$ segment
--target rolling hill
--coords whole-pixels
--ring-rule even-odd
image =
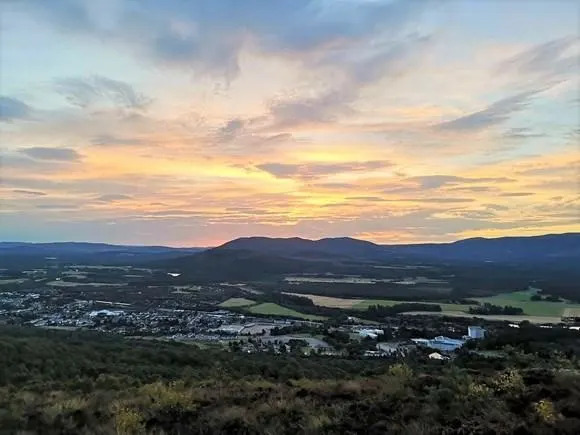
[[[194,278],[230,280],[248,280],[292,273],[357,273],[371,265],[397,263],[424,263],[468,266],[496,264],[532,267],[551,267],[569,269],[580,263],[580,233],[529,237],[510,237],[494,239],[477,238],[442,244],[378,245],[370,242],[349,238],[330,238],[315,240],[296,238],[279,238],[253,237],[236,239],[204,252],[164,261],[160,265],[176,269]]]
[[[46,262],[47,257],[53,258],[60,263],[100,264],[111,265],[121,264],[126,265],[139,264],[175,258],[202,251],[204,248],[173,248],[161,246],[137,246],[115,245],[100,243],[74,242],[42,243],[0,242],[0,268],[27,267],[42,267]]]

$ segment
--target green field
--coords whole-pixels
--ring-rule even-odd
[[[248,306],[256,304],[256,301],[244,298],[231,298],[227,300],[218,305],[225,308],[237,307],[241,307]]]
[[[17,279],[0,279],[0,285],[16,284],[20,284],[25,282],[28,279],[24,279],[21,278]]]
[[[526,315],[535,316],[543,316],[558,317],[562,315],[564,310],[569,308],[580,309],[580,304],[575,304],[564,302],[532,301],[529,299],[532,295],[536,294],[536,290],[529,290],[499,294],[494,296],[482,298],[475,298],[481,303],[490,303],[495,305],[504,306],[508,305],[510,306],[522,308]]]
[[[284,307],[274,303],[262,303],[260,304],[251,306],[247,308],[247,312],[248,311],[255,314],[272,315],[285,316],[305,319],[308,320],[324,320],[327,318],[320,316],[312,315],[301,313],[297,311],[290,309]]]
[[[126,286],[128,283],[111,283],[89,282],[73,282],[58,280],[54,280],[56,281],[51,281],[46,283],[47,285],[55,287],[77,287],[81,286],[102,287],[119,287]]]
[[[571,309],[580,310],[580,304],[574,304],[566,302],[530,301],[530,299],[538,290],[530,290],[498,294],[494,296],[479,298],[473,298],[482,304],[489,303],[500,306],[510,306],[522,308],[526,316],[537,317],[549,317],[556,318],[561,317],[565,309]],[[414,301],[379,299],[371,299],[357,300],[351,305],[347,307],[345,304],[352,300],[344,299],[344,307],[359,310],[366,310],[369,306],[374,305],[392,306],[397,304],[406,303],[431,303],[440,306],[443,313],[455,314],[468,313],[469,309],[471,305],[442,303],[423,301]],[[316,296],[310,295],[305,296],[312,298],[314,302],[324,306],[339,306],[338,303],[343,299],[337,298],[325,298],[333,300],[331,305],[324,298],[317,302]]]

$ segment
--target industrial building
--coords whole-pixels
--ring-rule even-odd
[[[468,329],[468,338],[473,339],[481,339],[485,338],[485,329],[479,326],[469,326]]]
[[[466,340],[473,339],[481,339],[485,337],[485,329],[479,326],[468,326],[468,335],[462,337],[464,339],[455,339],[443,336],[438,336],[432,339],[418,338],[412,340],[416,345],[438,350],[444,352],[452,352],[460,348],[465,344]]]

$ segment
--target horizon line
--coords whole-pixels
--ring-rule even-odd
[[[81,241],[57,241],[41,242],[19,241],[12,241],[0,240],[0,244],[24,244],[37,245],[60,244],[100,244],[112,246],[131,247],[154,248],[185,249],[211,249],[219,247],[236,240],[258,238],[276,240],[286,240],[297,239],[314,242],[319,242],[323,240],[336,239],[351,239],[374,244],[378,246],[398,246],[421,245],[443,245],[456,243],[462,241],[479,239],[488,240],[492,240],[514,238],[536,238],[549,236],[580,235],[580,231],[571,231],[573,232],[555,233],[548,233],[536,235],[513,235],[494,237],[488,237],[480,236],[463,238],[447,242],[423,242],[401,243],[387,243],[389,244],[376,243],[369,240],[348,236],[325,237],[318,239],[311,239],[297,236],[285,237],[276,237],[255,235],[253,236],[243,236],[232,239],[217,245],[209,246],[173,246],[156,244],[148,245],[122,244],[103,242]]]

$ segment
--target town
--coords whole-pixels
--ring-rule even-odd
[[[440,360],[449,359],[470,340],[483,339],[487,331],[519,326],[512,323],[487,321],[462,318],[441,319],[429,316],[387,315],[381,323],[353,316],[324,319],[262,314],[256,315],[243,310],[243,297],[255,296],[256,290],[244,284],[223,283],[207,285],[171,285],[177,274],[129,266],[119,267],[71,265],[56,267],[49,261],[47,267],[24,271],[11,278],[5,274],[0,293],[0,322],[5,324],[64,330],[89,330],[120,335],[129,339],[174,341],[202,346],[210,346],[232,352],[253,353],[299,353],[303,355],[350,356],[374,358],[404,358],[418,352]],[[87,276],[102,282],[86,282]]]

